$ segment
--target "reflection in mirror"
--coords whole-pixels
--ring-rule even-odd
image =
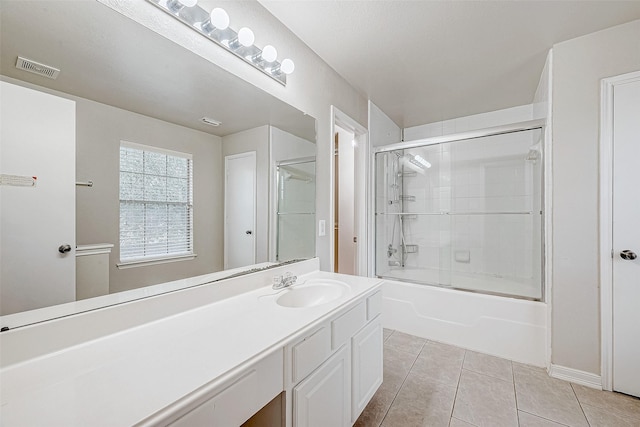
[[[3,326],[12,327],[152,295],[243,271],[246,264],[263,266],[293,258],[312,257],[315,251],[315,189],[314,168],[294,164],[279,188],[279,171],[288,160],[307,158],[312,165],[315,154],[315,120],[96,1],[79,2],[53,1],[1,1],[0,8],[1,137],[0,142],[0,236],[2,255],[0,263],[0,313]],[[239,155],[250,159],[253,192],[225,190],[228,162]],[[231,207],[249,193],[249,223],[237,235],[229,222]],[[305,213],[306,219],[281,225],[278,216],[280,187],[296,213]],[[234,242],[249,241],[249,258],[227,264],[235,269],[223,272]],[[15,67],[19,56],[60,70],[55,80],[41,74],[42,65],[32,64],[31,72]],[[204,123],[203,116],[221,123],[217,127]],[[150,14],[158,11],[149,3]],[[295,200],[303,191],[305,199]]]
[[[297,256],[304,258],[312,257],[315,251],[313,246],[315,233],[315,192],[311,189],[315,188],[315,157],[305,158],[278,162],[277,170],[277,247],[276,260],[283,260],[291,259]]]

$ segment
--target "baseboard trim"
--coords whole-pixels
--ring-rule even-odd
[[[548,372],[551,377],[567,381],[588,387],[602,390],[602,381],[601,376],[591,373],[562,366],[551,364]]]

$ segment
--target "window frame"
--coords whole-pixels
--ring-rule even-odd
[[[178,261],[191,260],[196,258],[194,239],[194,208],[193,185],[193,154],[182,152],[121,140],[118,149],[118,178],[119,182],[118,189],[118,240],[119,262],[116,264],[119,269],[123,269],[140,266],[152,265]],[[151,152],[186,159],[188,160],[188,195],[186,205],[189,213],[188,217],[189,227],[189,252],[171,253],[138,257],[134,257],[122,259],[121,240],[121,220],[122,214],[121,207],[122,201],[132,201],[120,199],[121,182],[120,177],[122,165],[120,159],[120,153],[122,148],[129,148],[146,152]],[[175,202],[160,202],[157,204],[175,204]],[[138,200],[142,203],[146,203],[146,200]],[[142,245],[146,245],[143,240]]]

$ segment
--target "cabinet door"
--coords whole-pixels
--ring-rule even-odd
[[[352,338],[352,422],[355,422],[366,406],[376,391],[382,383],[383,375],[383,337],[382,328],[379,315],[375,320],[365,327]]]
[[[337,427],[350,425],[350,356],[348,346],[344,346],[339,350],[313,373],[293,389],[293,427]]]

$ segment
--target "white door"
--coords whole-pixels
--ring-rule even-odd
[[[640,324],[640,259],[633,254],[640,256],[640,171],[638,167],[640,163],[640,81],[614,86],[613,154],[613,279],[613,390],[640,397],[640,332],[638,328]]]
[[[67,302],[75,301],[75,102],[4,82],[0,82],[0,171],[3,180],[0,191],[0,316]],[[70,251],[63,253],[59,252],[60,245],[70,245]],[[37,177],[35,186],[21,186],[29,183],[30,177]]]
[[[256,250],[255,246],[256,238],[256,153],[254,151],[225,157],[225,221],[224,238],[225,242],[224,259],[224,268],[228,269],[255,264]]]

